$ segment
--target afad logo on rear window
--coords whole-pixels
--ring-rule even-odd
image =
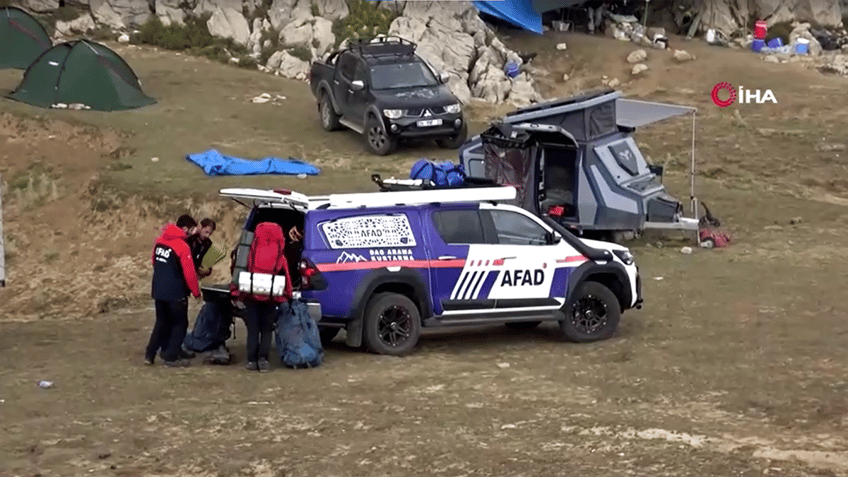
[[[754,90],[746,89],[741,85],[738,89],[738,95],[736,90],[730,83],[722,82],[715,85],[711,93],[711,100],[718,106],[724,108],[729,106],[737,101],[741,104],[753,104],[751,103],[762,104],[768,102],[777,104],[777,101],[772,91],[769,89],[763,91],[758,89]]]

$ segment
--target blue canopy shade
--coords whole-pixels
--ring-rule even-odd
[[[506,21],[516,26],[539,34],[543,34],[542,17],[534,8],[530,0],[495,0],[493,1],[474,1],[473,3],[479,11]]]

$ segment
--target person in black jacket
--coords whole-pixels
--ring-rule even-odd
[[[201,266],[203,258],[211,247],[212,243],[210,237],[216,229],[216,225],[215,221],[209,218],[205,218],[200,222],[200,226],[197,231],[189,236],[187,241],[191,250],[191,252],[198,278],[205,278],[213,272],[211,268],[208,269]]]
[[[182,344],[186,334],[188,325],[188,304],[187,297],[190,293],[196,298],[200,298],[200,290],[190,249],[186,241],[188,235],[197,225],[196,221],[188,215],[182,215],[175,224],[167,224],[156,241],[152,256],[153,269],[152,290],[152,297],[155,301],[156,319],[145,354],[145,364],[152,365],[159,350],[167,367],[187,367],[190,363],[186,359],[182,359]]]

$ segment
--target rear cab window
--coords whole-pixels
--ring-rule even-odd
[[[492,243],[487,237],[486,230],[479,210],[475,209],[456,209],[452,210],[437,210],[432,213],[432,219],[434,227],[445,244],[481,244]]]

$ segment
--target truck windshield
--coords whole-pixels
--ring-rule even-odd
[[[415,87],[434,86],[438,84],[437,80],[427,66],[421,62],[411,62],[409,63],[399,63],[382,65],[378,65],[371,67],[371,80],[372,88],[376,90],[383,90]]]

